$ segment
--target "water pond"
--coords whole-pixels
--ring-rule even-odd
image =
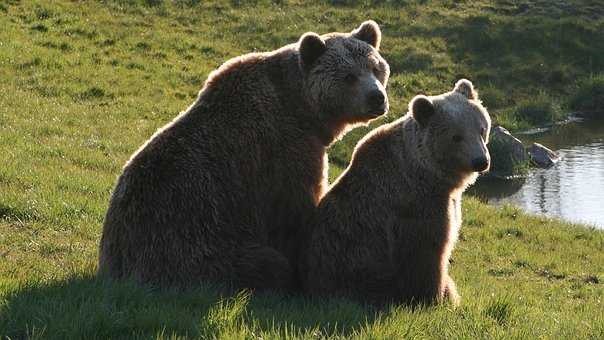
[[[534,142],[540,143],[557,152],[562,158],[556,165],[548,169],[533,169],[524,180],[514,181],[492,180],[480,180],[469,190],[470,194],[477,195],[491,204],[498,205],[509,203],[516,205],[531,213],[543,214],[552,217],[558,217],[575,222],[585,223],[604,230],[604,120],[600,121],[586,120],[558,126],[548,130],[515,135],[527,146]]]

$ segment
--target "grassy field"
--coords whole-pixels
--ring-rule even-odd
[[[273,1],[189,1],[164,2],[160,1],[48,2],[0,1],[0,335],[12,339],[65,338],[351,338],[604,338],[604,232],[525,214],[512,207],[493,209],[469,197],[464,204],[464,223],[451,268],[463,299],[462,306],[454,310],[449,306],[412,310],[399,307],[378,311],[342,300],[320,301],[269,294],[241,293],[230,297],[209,286],[188,292],[158,292],[124,283],[101,282],[94,277],[101,226],[112,187],[126,158],[148,137],[194,100],[208,73],[229,58],[255,50],[270,50],[297,40],[304,31],[349,31],[369,17],[381,24],[383,31],[382,54],[390,62],[393,74],[389,86],[392,112],[377,125],[404,114],[408,102],[416,93],[439,93],[450,89],[455,80],[464,76],[474,81],[485,103],[498,122],[513,130],[560,119],[573,110],[596,110],[604,100],[604,8],[599,1]],[[355,142],[368,128],[358,128],[330,149],[333,177],[346,165]]]

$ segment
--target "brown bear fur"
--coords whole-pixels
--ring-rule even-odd
[[[138,282],[162,286],[188,286],[204,281],[229,283],[238,287],[288,289],[296,283],[298,240],[306,219],[315,208],[326,187],[326,148],[354,123],[364,123],[385,113],[388,107],[385,90],[390,68],[378,52],[381,34],[376,22],[368,21],[351,33],[333,33],[322,36],[307,32],[298,42],[268,53],[253,53],[232,59],[210,74],[195,103],[157,132],[127,162],[114,190],[106,216],[100,247],[99,273],[114,278],[132,278]]]
[[[461,221],[461,196],[466,187],[476,179],[477,172],[488,169],[489,157],[486,146],[490,124],[489,115],[478,99],[471,83],[461,79],[452,92],[433,97],[417,96],[410,104],[408,114],[398,120],[373,130],[357,144],[350,165],[321,200],[317,210],[304,266],[306,273],[305,289],[309,294],[345,296],[376,304],[392,303],[429,304],[442,301],[447,296],[457,304],[459,299],[454,284],[448,273],[449,258],[457,237]]]

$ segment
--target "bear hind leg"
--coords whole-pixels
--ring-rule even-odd
[[[289,262],[285,256],[273,248],[257,244],[245,245],[240,250],[234,268],[234,284],[239,287],[261,290],[267,290],[290,291],[294,286],[294,272]]]

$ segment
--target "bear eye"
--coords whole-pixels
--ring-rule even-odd
[[[461,142],[463,139],[464,138],[460,135],[454,135],[452,138],[453,141],[457,143]]]
[[[357,81],[357,77],[356,75],[352,73],[348,73],[345,77],[344,80],[349,83],[353,83]]]

